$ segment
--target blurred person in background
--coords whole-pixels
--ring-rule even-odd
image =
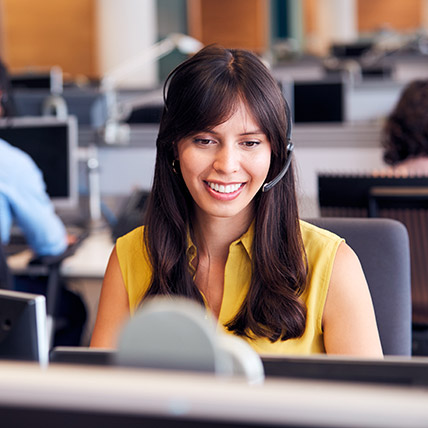
[[[384,151],[383,156],[384,161],[390,166],[381,172],[381,175],[406,176],[428,176],[428,80],[415,80],[408,84],[403,91],[396,105],[384,124],[382,132],[381,140]]]
[[[62,255],[75,240],[73,236],[67,235],[66,229],[62,221],[55,212],[54,207],[46,191],[46,187],[41,171],[29,155],[0,138],[0,243],[4,245],[8,244],[10,239],[12,226],[16,224],[22,232],[27,243],[37,257]],[[86,317],[86,309],[80,297],[61,284],[59,295],[59,310],[56,318],[61,319],[61,327],[56,330],[55,345],[79,345]],[[15,107],[9,75],[7,70],[0,60],[0,117],[11,117],[15,115]],[[46,295],[47,276],[35,276],[19,275],[10,280],[6,286],[14,290]]]
[[[35,254],[39,256],[55,256],[64,252],[68,244],[66,230],[62,222],[56,213],[48,195],[41,171],[29,155],[0,138],[0,237],[3,244],[8,243],[12,226],[14,222],[18,225]],[[0,117],[14,117],[15,111],[10,81],[6,67],[0,61]]]

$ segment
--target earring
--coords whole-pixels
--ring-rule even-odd
[[[176,167],[177,163],[176,165],[176,161],[178,164],[178,160],[174,159],[172,162],[172,169],[175,174],[178,174]]]

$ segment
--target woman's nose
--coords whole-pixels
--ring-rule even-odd
[[[225,174],[229,174],[238,171],[239,167],[239,155],[234,147],[224,146],[217,151],[215,159],[213,163],[213,168],[218,172]]]

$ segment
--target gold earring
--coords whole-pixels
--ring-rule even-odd
[[[176,162],[178,162],[175,158],[172,162],[172,169],[175,174],[178,174],[176,167]]]

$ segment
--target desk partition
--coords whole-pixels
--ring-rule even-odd
[[[0,363],[0,418],[2,426],[29,427],[37,420],[37,425],[45,428],[66,426],[138,427],[275,427],[377,427],[400,428],[425,427],[428,419],[428,390],[424,388],[389,387],[302,380],[267,380],[263,385],[251,386],[242,381],[192,373],[67,366],[50,367],[44,371],[33,364]]]

